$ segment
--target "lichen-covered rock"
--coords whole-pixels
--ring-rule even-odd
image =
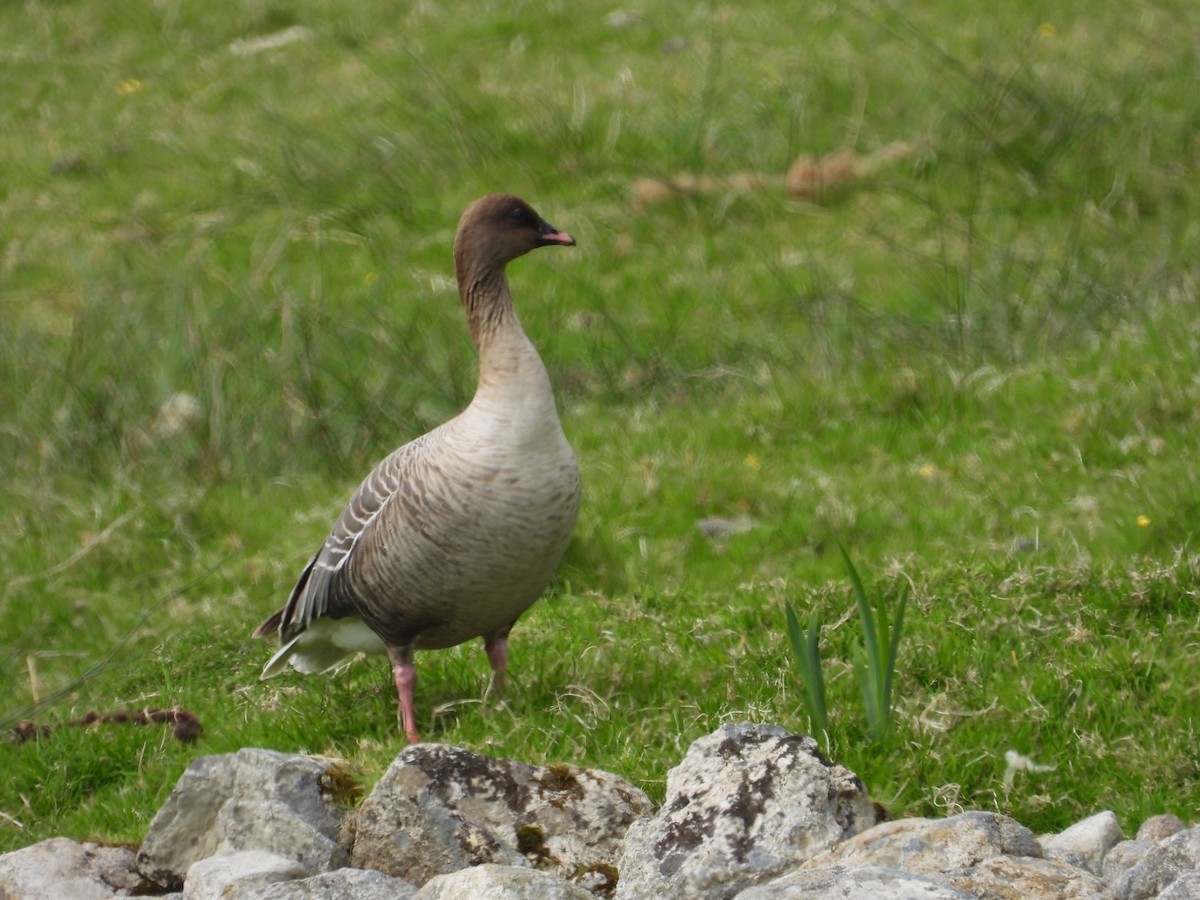
[[[596,900],[592,894],[580,887],[565,882],[558,875],[526,867],[486,864],[434,877],[422,887],[412,900],[527,900]]]
[[[126,895],[138,889],[143,882],[135,867],[135,856],[132,850],[122,847],[110,847],[89,843],[79,843],[66,838],[53,838],[0,856],[0,897],[4,900],[41,900],[58,897],[76,900],[110,900],[120,891]]]
[[[450,745],[418,744],[403,749],[363,803],[356,817],[352,865],[384,871],[420,886],[435,876],[486,863],[539,868],[556,872],[565,878],[582,871],[611,869],[623,836],[632,821],[652,813],[653,806],[642,790],[607,772],[562,765],[543,767],[486,757]]]
[[[1123,834],[1115,814],[1110,811],[1104,811],[1080,821],[1059,833],[1041,837],[1040,842],[1045,857],[1074,865],[1098,876],[1101,874],[1103,860],[1107,853],[1123,839]]]
[[[1119,876],[1114,885],[1116,896],[1122,900],[1148,900],[1162,893],[1184,874],[1200,870],[1200,828],[1192,828],[1179,832],[1151,847],[1142,859]]]
[[[679,766],[669,771],[664,806],[654,817],[633,824],[626,836],[618,865],[619,879],[616,895],[621,900],[730,898],[740,891],[776,877],[874,823],[874,810],[864,787],[854,773],[821,757],[814,740],[768,725],[728,725],[694,743]]]
[[[859,867],[832,866],[816,869],[799,869],[766,884],[748,889],[736,895],[735,900],[835,900],[935,900],[975,900],[974,896],[927,877],[884,867],[867,865]]]
[[[151,823],[137,857],[138,868],[149,880],[169,889],[180,889],[190,865],[219,853],[239,851],[259,851],[293,858],[311,874],[345,865],[349,857],[340,833],[348,811],[338,792],[346,765],[342,761],[249,748],[230,754],[197,758],[185,771]]]

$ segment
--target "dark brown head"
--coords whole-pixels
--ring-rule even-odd
[[[572,246],[576,241],[568,234],[560,231],[545,221],[523,200],[510,194],[492,194],[478,199],[468,207],[460,219],[454,243],[455,266],[460,279],[468,275],[473,278],[486,277],[503,268],[509,262],[538,247],[555,245]]]

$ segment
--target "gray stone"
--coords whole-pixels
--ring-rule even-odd
[[[1106,854],[1102,864],[1101,876],[1107,882],[1115,882],[1121,874],[1142,860],[1149,851],[1153,845],[1141,840],[1125,840],[1116,845]]]
[[[375,871],[351,868],[342,868],[337,870],[292,881],[247,887],[229,895],[225,900],[411,900],[418,889],[403,880]]]
[[[255,800],[232,797],[223,806],[218,815],[216,826],[221,837],[217,852],[256,850],[292,858],[303,864],[309,874],[331,870],[346,865],[349,858],[347,849],[280,800]]]
[[[53,838],[0,856],[0,897],[4,900],[43,900],[56,897],[71,898],[75,900],[104,900],[136,890],[143,882],[135,867],[135,853],[127,848],[76,842],[66,838]]]
[[[648,898],[728,898],[745,889],[770,880],[875,823],[873,806],[862,784],[852,772],[823,758],[811,738],[793,735],[774,725],[727,725],[692,744],[683,762],[669,772],[664,807],[652,818],[636,822],[627,832],[618,866],[620,875],[615,896],[624,900]]]
[[[633,820],[651,814],[653,807],[643,791],[610,773],[564,765],[543,768],[509,760],[496,760],[447,745],[421,743],[407,748],[399,754],[362,805],[356,817],[352,865],[373,868],[421,885],[435,876],[486,863],[532,867],[560,872],[563,878],[579,871],[612,868],[622,837]]]
[[[1159,894],[1157,900],[1200,900],[1200,872],[1194,871],[1182,875],[1174,881],[1163,891]]]
[[[942,820],[911,818],[882,823],[849,839],[808,863],[808,867],[874,865],[893,868],[944,880],[943,876],[968,874],[983,861],[999,856],[1042,857],[1041,849],[1032,832],[1007,816],[984,812],[970,812]]]
[[[1155,844],[1183,830],[1187,827],[1179,817],[1171,814],[1162,814],[1147,818],[1139,828],[1135,838],[1148,844]]]
[[[1114,884],[1116,895],[1122,900],[1147,900],[1158,896],[1184,874],[1200,870],[1200,828],[1192,828],[1177,833],[1150,848],[1142,859],[1119,876]]]
[[[594,895],[580,887],[568,883],[556,875],[527,867],[485,864],[433,877],[416,893],[414,900],[524,900],[595,900]]]
[[[1040,843],[1045,857],[1067,863],[1083,869],[1097,876],[1101,874],[1103,860],[1107,853],[1124,838],[1115,814],[1110,811],[1104,811],[1081,821],[1056,834],[1042,837]]]
[[[867,865],[859,867],[830,866],[816,869],[799,869],[769,883],[750,888],[737,894],[735,900],[800,900],[806,898],[825,900],[931,900],[973,900],[973,896],[927,877],[880,866]]]
[[[139,869],[150,881],[172,889],[182,889],[184,875],[190,865],[215,854],[220,838],[213,827],[221,807],[231,797],[235,772],[232,755],[196,757],[183,773],[165,802],[151,821],[147,834],[138,852],[137,863]]]
[[[240,851],[229,853],[222,853],[196,862],[187,870],[182,900],[251,900],[264,886],[282,882],[289,882],[308,874],[304,866],[292,860],[275,854],[259,851]]]
[[[349,858],[340,833],[348,812],[338,793],[344,781],[345,764],[338,760],[279,753],[274,751],[246,748],[234,754],[200,757],[192,762],[150,824],[138,856],[138,868],[149,880],[169,889],[180,889],[190,865],[221,852],[255,850],[287,856],[303,863],[309,874],[345,864]]]

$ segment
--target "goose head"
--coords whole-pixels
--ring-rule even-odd
[[[461,284],[465,275],[469,281],[486,280],[501,272],[507,263],[541,246],[575,246],[574,238],[542,219],[527,202],[510,194],[491,194],[478,199],[467,208],[460,219],[454,243],[455,266]]]

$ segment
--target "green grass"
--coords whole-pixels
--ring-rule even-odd
[[[749,719],[809,728],[783,610],[822,608],[830,751],[898,815],[998,808],[1041,832],[1111,807],[1129,832],[1153,812],[1195,818],[1200,799],[1197,686],[1200,682],[1200,400],[1196,247],[1200,245],[1198,13],[1189,0],[1066,5],[1048,22],[1034,3],[790,8],[760,1],[720,8],[641,3],[641,21],[616,29],[601,10],[562,3],[453,5],[290,2],[115,6],[34,0],[0,6],[0,556],[0,724],[59,723],[93,710],[183,705],[206,726],[198,744],[181,747],[157,727],[61,728],[35,744],[0,744],[0,851],[58,834],[134,842],[190,758],[250,745],[345,756],[372,782],[401,746],[386,665],[361,662],[333,678],[256,680],[269,649],[247,635],[279,603],[357,481],[379,456],[457,411],[473,391],[474,364],[450,274],[450,242],[460,209],[487,190],[515,190],[580,245],[520,260],[510,272],[524,324],[547,360],[586,484],[578,535],[553,591],[515,629],[509,695],[482,703],[488,666],[477,645],[419,656],[418,712],[426,738],[535,762],[571,761],[619,772],[661,798],[665,774],[694,739],[726,721]],[[913,151],[821,205],[733,189],[639,208],[629,192],[636,177],[785,171],[798,154],[872,153],[898,140]],[[852,665],[862,637],[837,543],[847,547],[871,595],[909,597],[892,690],[892,737],[870,743]],[[239,57],[229,44],[299,24],[312,36],[277,50]],[[694,524],[705,516],[750,517],[755,528],[713,543]],[[199,415],[171,429],[158,413],[179,392],[195,397]],[[1058,768],[1003,782],[1008,748]]]

